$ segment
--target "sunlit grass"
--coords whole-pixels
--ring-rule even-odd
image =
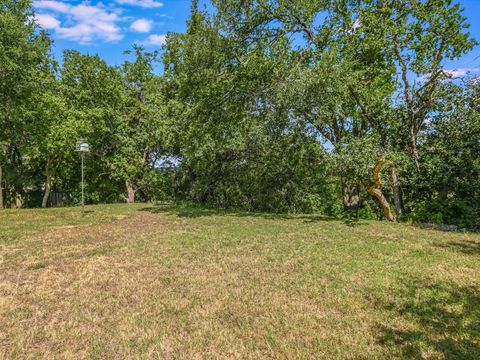
[[[139,204],[134,206],[118,205],[88,207],[84,217],[78,208],[0,212],[0,354],[7,358],[179,358],[183,359],[240,358],[375,358],[478,359],[480,354],[480,236],[475,234],[447,233],[379,222],[361,222],[353,227],[339,221],[313,216],[279,216],[260,214],[224,213],[187,207],[157,207]]]

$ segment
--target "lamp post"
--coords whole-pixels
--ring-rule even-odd
[[[82,140],[79,140],[76,145],[76,151],[80,152],[81,156],[81,184],[82,204],[82,214],[84,214],[84,159],[85,153],[89,152],[89,144]]]

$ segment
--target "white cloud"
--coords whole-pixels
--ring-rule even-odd
[[[452,78],[456,78],[463,77],[467,75],[469,75],[473,73],[480,73],[480,67],[476,67],[472,68],[466,68],[448,69],[444,71],[449,74],[450,74]]]
[[[165,44],[166,40],[166,35],[164,34],[151,34],[143,44],[145,45],[158,46]]]
[[[131,29],[137,32],[146,33],[150,32],[153,26],[153,22],[147,19],[139,19],[135,21],[130,25],[130,29]]]
[[[444,70],[445,74],[451,79],[456,79],[461,78],[466,76],[480,74],[480,67],[464,67],[466,68],[446,69]],[[428,81],[429,78],[430,80],[431,74],[429,73],[425,74],[423,74],[417,77],[416,78],[415,80],[422,82]]]
[[[47,29],[56,29],[60,27],[60,21],[58,20],[54,17],[50,15],[46,14],[36,14],[35,18],[37,22],[42,28]]]
[[[122,19],[119,14],[118,9],[108,9],[100,3],[95,6],[84,3],[76,5],[71,5],[64,2],[52,0],[39,0],[34,2],[34,6],[38,9],[45,10],[50,10],[63,16],[65,21],[62,27],[59,23],[54,29],[59,37],[83,43],[90,43],[96,40],[102,40],[108,42],[115,42],[120,40],[124,37],[118,24]],[[47,19],[47,25],[53,26],[52,18],[57,19],[53,16],[48,14],[38,14],[36,19]],[[41,25],[41,20],[38,21]]]
[[[164,4],[161,2],[153,0],[116,0],[116,2],[123,5],[127,5],[138,6],[144,8],[158,8],[163,6]]]
[[[38,1],[34,1],[34,7],[52,10],[64,13],[68,12],[71,7],[69,4],[66,4],[60,1],[50,0],[36,0]]]

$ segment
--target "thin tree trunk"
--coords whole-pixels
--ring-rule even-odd
[[[16,204],[15,203],[15,189],[12,185],[8,185],[8,190],[6,190],[8,206],[12,209],[15,209]]]
[[[2,185],[3,183],[3,174],[1,164],[0,167],[0,209],[3,209],[4,207],[3,189]]]
[[[134,190],[132,182],[130,180],[126,180],[125,184],[126,186],[127,192],[127,196],[126,200],[128,204],[132,204],[135,203],[135,190]]]
[[[413,156],[415,164],[417,171],[421,170],[420,169],[419,157],[417,145],[417,136],[415,130],[416,129],[411,128],[410,133],[411,131],[411,149]]]
[[[22,194],[18,191],[16,191],[15,196],[15,207],[18,209],[23,207],[23,199]]]
[[[396,170],[394,166],[392,166],[391,173],[393,185],[393,190],[395,207],[397,215],[397,216],[401,217],[403,213],[403,203],[401,185],[400,181],[396,172]]]
[[[376,165],[373,171],[373,181],[366,189],[367,192],[378,200],[381,205],[383,209],[384,214],[387,219],[392,222],[396,222],[397,220],[395,214],[391,210],[390,204],[384,195],[381,190],[381,183],[380,172],[384,162],[384,157],[380,154]]]
[[[50,155],[47,160],[47,162],[45,170],[46,179],[45,184],[45,188],[44,195],[42,201],[42,208],[46,208],[50,194],[51,190],[51,160]]]
[[[47,206],[48,200],[50,196],[51,188],[51,175],[49,170],[47,170],[47,175],[45,184],[45,188],[44,195],[42,201],[42,208],[46,208]]]

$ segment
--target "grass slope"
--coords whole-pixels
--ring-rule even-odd
[[[236,213],[226,214],[192,208],[113,205],[89,207],[83,218],[78,208],[38,210],[0,211],[0,356],[8,358],[143,358],[188,359],[243,358],[328,358],[359,359],[384,358],[479,359],[480,353],[480,236],[475,234],[446,233],[378,222],[364,222],[354,227],[336,221],[310,216],[291,217]]]

